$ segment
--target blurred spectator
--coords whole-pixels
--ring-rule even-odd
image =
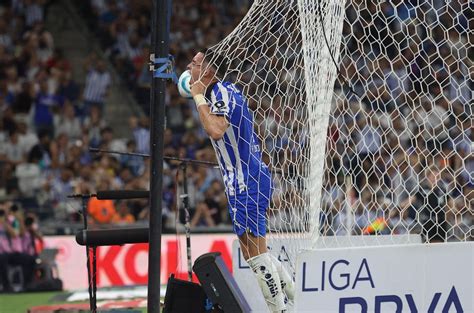
[[[25,149],[28,148],[20,144],[20,136],[18,130],[14,130],[10,132],[8,141],[5,144],[2,150],[5,156],[6,161],[10,163],[11,165],[15,166],[26,161],[26,155],[28,151]]]
[[[116,214],[115,206],[112,200],[99,200],[95,198],[91,198],[88,203],[88,212],[94,221],[99,224],[106,224],[112,222],[117,213]]]
[[[102,149],[111,151],[115,151],[124,152],[126,149],[126,144],[123,139],[115,138],[114,137],[114,133],[112,128],[108,126],[106,126],[100,130],[100,135],[99,148]]]
[[[25,233],[24,214],[21,208],[19,208],[15,203],[6,203],[2,208],[6,213],[6,217],[3,223],[4,230],[6,230],[6,234],[10,245],[11,250],[7,252],[8,265],[17,265],[21,266],[23,274],[23,279],[24,287],[28,285],[32,280],[36,261],[36,257],[29,254],[24,250],[23,241],[22,239]]]
[[[58,174],[50,176],[45,186],[45,187],[49,194],[49,203],[54,213],[55,218],[62,220],[68,220],[72,217],[70,216],[72,208],[68,206],[69,204],[67,196],[73,193],[74,189],[73,173],[72,170],[66,167],[59,167],[58,170]]]
[[[82,133],[81,122],[79,118],[76,115],[74,107],[70,101],[66,101],[62,109],[62,113],[55,119],[55,129],[57,134],[63,134],[67,136],[72,142],[80,138]]]
[[[9,238],[15,234],[8,222],[7,217],[7,213],[2,206],[0,209],[0,279],[1,291],[6,292],[11,290],[9,283],[8,274],[8,257],[12,250],[10,244]]]
[[[35,197],[41,188],[42,186],[43,180],[41,176],[41,170],[39,165],[35,162],[36,163],[23,163],[16,166],[15,171],[15,177],[17,178],[19,190],[24,197]]]
[[[2,46],[8,51],[12,51],[14,46],[13,45],[13,41],[9,33],[8,34],[8,29],[6,21],[7,20],[2,18],[1,20],[0,18],[0,46]]]
[[[357,117],[357,126],[356,131],[351,135],[355,137],[353,140],[356,145],[356,153],[352,160],[351,168],[353,169],[354,177],[354,182],[358,188],[359,193],[363,189],[364,183],[364,179],[367,179],[369,175],[372,175],[372,166],[375,162],[375,157],[382,145],[382,136],[378,127],[378,123],[376,119],[371,117],[367,117],[365,112],[360,112]]]
[[[100,200],[95,197],[89,199],[87,206],[87,210],[90,215],[95,223],[100,224],[106,224],[112,222],[114,218],[117,214],[113,200]],[[109,183],[104,176],[100,181],[97,187],[99,191],[100,190],[109,190],[110,188]]]
[[[83,122],[83,128],[86,133],[86,136],[89,138],[91,147],[97,148],[99,146],[101,138],[101,130],[107,128],[107,122],[103,119],[99,108],[95,106],[92,106],[89,113],[86,116]]]
[[[28,158],[28,162],[38,164],[42,170],[48,169],[51,165],[52,160],[51,149],[51,142],[52,138],[48,130],[41,130],[38,134],[38,138],[39,142],[33,146],[29,153]]]
[[[42,78],[39,83],[40,89],[36,96],[34,104],[34,124],[37,132],[45,130],[51,135],[49,136],[54,136],[55,132],[53,120],[53,110],[57,110],[63,104],[61,99],[57,96],[49,91],[48,83],[46,78]]]
[[[27,115],[29,114],[32,107],[33,101],[35,96],[34,85],[29,82],[23,82],[21,90],[16,97],[13,107],[13,110],[17,117],[25,120],[25,123],[30,124],[27,120],[28,119]]]
[[[144,165],[143,156],[130,155],[137,152],[142,153],[144,153],[137,150],[135,140],[132,139],[127,142],[127,147],[126,152],[131,154],[128,155],[121,155],[120,158],[120,162],[121,164],[124,168],[129,169],[133,176],[138,176],[142,174],[144,170]]]
[[[216,222],[214,221],[213,216],[219,216],[219,212],[217,208],[215,206],[209,207],[209,206],[208,202],[200,202],[197,206],[190,224],[191,224],[192,227],[197,226],[203,225],[204,226],[212,227],[216,226]],[[210,204],[213,205],[214,203]]]
[[[192,218],[191,223],[192,226],[198,226],[202,225],[209,226],[216,226],[222,224],[225,219],[224,216],[227,216],[227,200],[222,186],[220,182],[216,179],[214,179],[205,192],[205,200],[197,204],[196,212],[195,212]]]
[[[70,70],[66,70],[60,73],[58,91],[58,95],[72,103],[77,111],[79,111],[75,113],[80,113],[80,115],[84,115],[79,110],[77,102],[78,102],[80,95],[80,88],[78,84],[72,79],[72,74]]]
[[[432,166],[425,171],[426,179],[423,180],[419,191],[416,195],[415,208],[419,215],[419,222],[422,224],[424,233],[423,232],[425,242],[442,242],[446,241],[446,234],[447,230],[446,219],[446,214],[448,202],[446,191],[440,181],[440,171],[434,166]]]
[[[3,129],[7,135],[8,134],[9,134],[16,131],[17,127],[14,114],[13,115],[13,111],[11,107],[4,108],[2,122]]]
[[[26,25],[28,26],[32,26],[36,22],[42,22],[44,17],[44,14],[43,7],[39,4],[43,1],[39,0],[25,0],[24,3],[25,9],[25,13]]]
[[[2,100],[3,98],[3,105],[4,107],[11,106],[14,102],[15,96],[13,92],[8,89],[7,82],[5,79],[0,79],[0,96]]]
[[[71,77],[71,65],[69,61],[64,57],[63,50],[59,48],[55,48],[53,53],[46,63],[46,67],[49,69],[53,68],[57,68],[62,71],[63,75],[63,77],[67,82]]]
[[[64,133],[58,133],[55,139],[51,142],[50,146],[51,160],[52,161],[51,165],[54,169],[66,166],[71,160],[68,159],[69,137]]]
[[[149,118],[143,117],[140,119],[134,116],[129,119],[129,126],[132,131],[136,146],[136,152],[143,154],[150,154],[150,127]]]
[[[112,83],[110,73],[106,70],[106,66],[103,60],[97,60],[92,64],[86,64],[87,69],[88,73],[86,77],[84,91],[83,93],[84,109],[85,114],[87,114],[92,106],[97,106],[102,114],[104,111],[104,106],[106,98],[108,94],[109,88]],[[92,62],[91,59],[87,61]]]
[[[134,217],[130,212],[127,202],[122,200],[123,201],[119,201],[117,213],[113,216],[112,221],[112,223],[121,224],[127,224],[136,222]]]
[[[31,130],[26,123],[20,120],[16,124],[19,135],[19,140],[18,145],[22,148],[19,150],[26,151],[26,155],[28,155],[31,150],[39,141],[37,134]]]
[[[33,214],[29,213],[25,218],[24,222],[25,228],[24,235],[22,236],[22,240],[23,252],[34,257],[38,257],[39,253],[37,245],[37,241],[39,241],[41,247],[42,246],[43,240],[43,236],[39,231],[39,227],[37,217]]]

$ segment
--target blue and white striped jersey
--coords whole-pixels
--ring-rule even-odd
[[[87,75],[86,78],[84,90],[84,100],[94,102],[98,102],[102,103],[106,100],[105,98],[107,90],[111,84],[111,76],[107,71],[102,73],[92,68]]]
[[[258,137],[254,132],[253,119],[253,115],[249,110],[247,101],[239,88],[231,82],[218,82],[208,87],[206,97],[212,114],[221,116],[225,116],[229,123],[229,126],[221,139],[216,141],[211,138],[211,141],[216,153],[222,174],[226,190],[228,196],[251,195],[270,189],[271,183],[271,177],[267,166],[262,160]]]

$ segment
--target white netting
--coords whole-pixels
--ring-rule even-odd
[[[228,60],[226,78],[242,86],[254,115],[255,127],[261,142],[265,160],[271,167],[276,188],[268,217],[271,236],[292,238],[294,248],[313,247],[320,235],[421,234],[424,241],[472,240],[474,179],[472,103],[472,62],[469,58],[469,25],[473,20],[469,1],[414,1],[256,0],[239,26],[224,40],[212,48],[213,52]]]
[[[341,74],[338,79],[331,116],[323,201],[324,223],[322,233],[330,235],[355,234],[421,234],[423,242],[473,240],[474,136],[472,114],[472,60],[468,58],[469,26],[473,22],[472,5],[467,1],[416,1],[370,2],[360,3],[351,0],[346,6],[343,41],[341,47]],[[351,85],[358,97],[346,87]]]

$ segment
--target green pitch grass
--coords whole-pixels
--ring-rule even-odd
[[[50,299],[61,292],[41,292],[39,293],[29,293],[7,294],[0,294],[0,311],[3,313],[26,313],[30,307],[41,305],[51,304]]]
[[[63,292],[39,292],[37,293],[29,293],[7,294],[0,294],[0,313],[27,313],[29,308],[36,306],[45,305],[49,305],[65,303],[66,302],[57,302],[51,301],[55,296]],[[146,312],[146,308],[139,309],[144,313]]]

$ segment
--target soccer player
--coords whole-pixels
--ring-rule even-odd
[[[280,262],[267,251],[266,236],[266,211],[269,205],[272,193],[272,181],[270,172],[266,164],[262,160],[258,138],[254,132],[253,117],[249,110],[247,101],[239,88],[233,83],[222,80],[226,65],[221,59],[220,65],[215,66],[208,63],[203,52],[199,52],[194,57],[188,68],[191,73],[191,92],[197,108],[202,125],[209,136],[216,153],[224,182],[230,216],[233,224],[233,229],[239,239],[240,245],[245,259],[255,273],[266,302],[272,312],[286,312],[285,296],[292,301],[294,297],[294,285],[292,279]],[[206,56],[209,61],[209,56],[212,52],[208,51]]]

